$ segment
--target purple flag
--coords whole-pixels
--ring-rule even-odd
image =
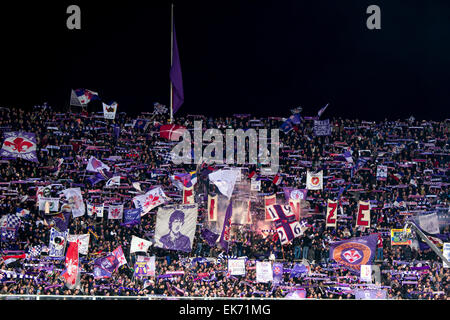
[[[0,151],[0,156],[2,157],[21,158],[30,161],[34,162],[38,162],[36,151],[37,148],[35,134],[26,132],[5,132],[4,135],[5,140],[4,140],[2,149]]]
[[[283,263],[274,263],[273,266],[273,283],[278,283],[282,282],[283,278],[283,271],[284,273]]]
[[[202,238],[207,241],[208,245],[212,247],[214,246],[216,242],[219,235],[213,232],[208,229],[204,228],[203,230],[202,228],[201,234]]]
[[[382,299],[386,299],[386,290],[382,289],[378,289],[374,290],[355,290],[354,292],[356,301],[357,300],[369,300]]]
[[[182,78],[181,67],[178,49],[175,28],[175,24],[173,24],[173,61],[170,72],[170,78],[172,82],[173,88],[173,114],[175,114],[184,102],[184,96]]]
[[[289,202],[290,199],[294,199],[295,200],[299,199],[302,200],[306,200],[307,194],[308,189],[295,189],[292,187],[283,187],[283,189],[286,201]]]
[[[123,215],[124,221],[123,219],[124,222],[120,225],[130,227],[140,223],[141,215],[141,209],[139,208],[135,209],[125,209],[124,212],[124,217]]]
[[[219,242],[223,249],[227,251],[228,251],[228,242],[230,239],[231,233],[231,226],[232,206],[232,202],[230,199],[230,202],[226,211],[225,219],[224,220],[223,227],[221,235]]]
[[[350,271],[360,274],[360,265],[366,265],[371,264],[374,257],[378,238],[377,234],[373,234],[373,235],[335,242],[330,244],[330,259],[334,260],[340,264],[348,267]]]
[[[101,278],[107,278],[111,277],[111,274],[115,271],[117,266],[119,265],[119,261],[118,260],[114,254],[109,254],[108,256],[96,259],[94,262],[94,276],[96,279]]]

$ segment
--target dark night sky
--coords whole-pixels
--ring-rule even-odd
[[[179,114],[231,115],[236,112],[288,117],[290,108],[300,105],[304,108],[303,115],[315,115],[324,104],[331,103],[324,117],[338,116],[371,120],[406,118],[412,114],[421,119],[449,119],[450,85],[450,1],[390,0],[307,1],[299,0],[257,1],[175,1],[175,21],[182,65],[185,100]],[[119,111],[153,111],[153,101],[169,104],[170,30],[170,1],[165,1],[72,1],[43,1],[2,6],[0,17],[0,28],[2,35],[2,85],[0,106],[28,107],[48,101],[53,107],[62,108],[68,104],[71,88],[87,88],[98,92],[105,102],[119,101]],[[66,28],[66,7],[74,3],[81,7],[82,31],[71,31]],[[366,28],[366,9],[371,3],[381,6],[382,30],[371,31]]]

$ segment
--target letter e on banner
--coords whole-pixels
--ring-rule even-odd
[[[360,226],[365,228],[369,228],[370,226],[370,203],[368,202],[363,201],[359,201],[357,217],[356,223],[356,227]]]

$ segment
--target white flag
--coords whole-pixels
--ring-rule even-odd
[[[323,188],[323,171],[321,171],[318,173],[312,173],[308,171],[307,174],[306,188],[309,190],[322,190]]]
[[[210,181],[218,187],[219,191],[229,199],[230,199],[233,192],[236,181],[240,172],[236,170],[226,170],[222,169],[209,174]]]
[[[86,171],[91,172],[101,172],[101,170],[103,170],[110,171],[110,167],[99,160],[92,156],[91,156],[88,163],[86,170]]]
[[[152,244],[150,241],[143,239],[140,238],[133,235],[132,238],[131,242],[130,253],[139,252],[146,252],[148,249]]]
[[[263,262],[257,261],[256,264],[256,282],[261,283],[273,282],[273,271],[271,262]]]
[[[74,218],[82,216],[85,214],[85,205],[83,201],[83,199],[80,188],[73,188],[71,189],[67,189],[63,190],[63,193],[66,198],[71,206],[72,210],[72,214]]]
[[[113,177],[106,182],[105,187],[108,188],[112,188],[116,186],[120,186],[120,181],[121,177],[119,176],[115,176]]]
[[[123,204],[114,205],[110,204],[109,206],[108,215],[108,219],[110,219],[121,220],[123,217]]]
[[[110,105],[108,105],[104,103],[101,104],[103,104],[104,118],[114,120],[116,115],[116,113],[118,106],[117,102],[114,102]]]
[[[94,204],[94,205],[88,203],[87,206],[87,212],[88,216],[96,216],[100,218],[104,217],[103,216],[104,206],[103,204],[98,205]]]
[[[146,194],[134,197],[133,202],[136,208],[140,208],[141,210],[141,216],[143,216],[153,209],[160,205],[165,203],[167,197],[161,188],[162,187],[157,187],[147,192]]]

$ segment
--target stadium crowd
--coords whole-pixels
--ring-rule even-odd
[[[329,258],[329,243],[372,234],[379,234],[378,249],[374,263],[380,267],[380,273],[374,284],[387,291],[386,299],[421,299],[448,300],[450,292],[450,268],[444,268],[441,260],[432,250],[421,245],[391,245],[390,229],[403,229],[405,220],[424,211],[439,213],[441,234],[448,237],[449,125],[448,121],[421,121],[413,119],[391,121],[371,122],[354,119],[330,119],[332,131],[330,136],[314,136],[313,131],[314,121],[305,119],[288,132],[280,132],[280,172],[283,179],[277,186],[271,179],[262,179],[260,194],[277,194],[282,200],[283,186],[304,189],[307,170],[324,170],[323,190],[308,190],[307,200],[302,202],[302,218],[307,224],[306,231],[287,245],[282,246],[275,232],[258,232],[249,227],[237,227],[227,252],[218,245],[211,246],[200,235],[201,227],[206,221],[206,194],[215,188],[200,174],[196,186],[196,202],[199,206],[198,226],[191,252],[187,253],[150,247],[146,255],[156,257],[156,276],[143,279],[134,276],[135,255],[128,253],[132,235],[151,240],[156,222],[156,209],[142,217],[140,224],[129,227],[121,225],[121,221],[85,215],[69,220],[69,234],[91,234],[88,255],[80,255],[81,278],[79,288],[68,289],[60,275],[64,268],[64,259],[48,260],[45,248],[49,245],[50,226],[36,204],[37,185],[60,184],[65,188],[80,186],[86,203],[101,204],[112,198],[119,198],[127,209],[133,207],[129,191],[133,182],[140,181],[142,188],[158,185],[176,202],[182,197],[170,178],[175,172],[175,167],[166,156],[172,144],[160,137],[159,126],[167,123],[167,114],[141,114],[136,118],[143,120],[144,126],[132,115],[121,112],[112,120],[103,119],[102,112],[61,113],[47,106],[28,111],[13,108],[0,110],[0,131],[5,132],[23,131],[36,133],[38,163],[21,159],[1,159],[0,164],[0,212],[2,216],[26,210],[15,238],[1,241],[2,256],[24,253],[37,246],[41,248],[39,255],[9,262],[0,260],[0,295],[25,294],[56,295],[143,296],[149,295],[215,297],[268,297],[283,298],[295,288],[304,288],[308,299],[355,299],[354,288],[368,286],[353,273]],[[193,121],[201,119],[205,128],[240,129],[259,127],[279,129],[284,120],[278,117],[260,118],[249,115],[210,118],[196,115],[176,116],[175,123],[193,129]],[[95,156],[122,174],[121,188],[112,191],[104,187],[107,180],[91,183],[85,170],[89,156]],[[96,279],[93,274],[93,260],[113,250],[121,245],[128,261],[108,278]],[[255,260],[283,262],[285,270],[282,283],[256,283]],[[341,199],[342,208],[336,228],[325,228],[326,200],[335,199],[341,186],[348,186]],[[371,201],[371,227],[364,229],[355,228],[355,214],[359,200]],[[227,257],[248,257],[246,276],[232,276],[227,273]],[[351,148],[354,162],[360,157],[368,160],[354,175],[344,159],[338,159],[346,148]],[[386,180],[378,180],[376,174],[378,164],[385,164],[390,168]],[[177,165],[186,172],[196,171],[197,165]],[[295,264],[306,266],[308,271],[295,274]],[[248,173],[260,170],[259,165],[248,166]],[[121,156],[125,165],[120,166],[114,156]],[[179,272],[169,277],[158,277],[172,271]],[[65,159],[59,167],[59,159]]]

